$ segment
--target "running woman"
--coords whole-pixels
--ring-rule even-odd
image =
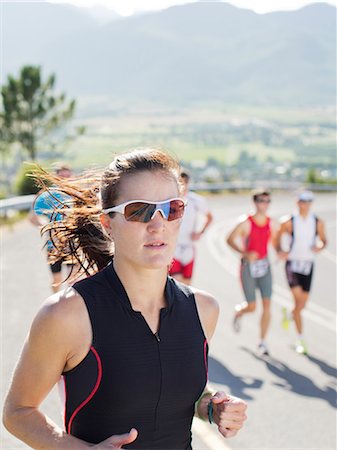
[[[49,177],[73,202],[65,208],[62,221],[48,223],[47,230],[52,229],[58,238],[58,252],[76,258],[88,276],[65,290],[55,294],[46,301],[34,320],[17,367],[5,402],[3,418],[6,428],[33,449],[97,449],[102,450],[126,448],[135,449],[191,449],[191,427],[194,414],[215,423],[223,437],[235,436],[245,421],[246,403],[221,391],[213,393],[207,389],[207,362],[208,346],[215,329],[219,311],[217,301],[210,295],[176,282],[167,273],[174,251],[185,206],[178,180],[178,165],[172,157],[160,151],[145,148],[117,156],[98,179],[85,177],[69,185]],[[41,411],[41,403],[58,381],[65,395],[64,428],[57,426]]]
[[[308,354],[307,345],[303,336],[303,325],[302,312],[305,307],[309,297],[314,269],[314,262],[315,254],[321,251],[326,246],[327,242],[324,223],[311,210],[312,203],[314,199],[314,195],[312,191],[302,191],[298,196],[297,202],[298,212],[282,221],[275,239],[275,247],[279,257],[286,261],[285,266],[287,280],[293,296],[294,302],[294,308],[292,311],[292,315],[298,335],[295,345],[296,351],[301,354]],[[282,235],[286,235],[290,240],[290,247],[288,251],[281,250]],[[284,328],[288,328],[289,315],[287,311],[283,309],[283,324]]]

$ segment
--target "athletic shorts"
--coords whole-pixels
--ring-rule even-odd
[[[181,274],[184,278],[191,279],[192,277],[195,255],[195,249],[193,244],[189,243],[184,245],[178,243],[176,249],[174,256],[171,266],[169,270],[169,274],[172,275]]]
[[[272,278],[270,266],[269,264],[266,274],[258,278],[253,278],[251,274],[250,266],[248,261],[241,261],[241,281],[246,301],[249,303],[256,301],[256,289],[259,289],[262,299],[270,299],[272,294]]]
[[[169,274],[173,276],[177,274],[181,274],[183,277],[187,279],[191,279],[192,277],[194,263],[194,259],[188,263],[189,264],[184,265],[179,261],[177,259],[173,259],[172,264],[169,271]]]
[[[311,285],[313,272],[314,264],[312,263],[310,272],[306,275],[299,273],[293,271],[291,265],[292,261],[287,261],[285,266],[288,283],[290,288],[300,286],[304,292],[310,292]]]
[[[52,264],[49,264],[51,272],[54,273],[60,273],[62,269],[62,259]]]

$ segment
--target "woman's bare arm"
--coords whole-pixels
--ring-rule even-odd
[[[90,324],[86,332],[85,316],[86,312],[74,290],[70,290],[67,295],[58,294],[50,298],[43,306],[34,320],[16,368],[4,406],[3,420],[4,424],[9,431],[32,448],[39,449],[87,449],[90,445],[72,436],[68,435],[39,410],[39,406],[59,379],[64,369],[71,360],[81,357],[80,352],[85,353],[84,346],[90,346]],[[84,345],[80,344],[77,332],[82,329]]]

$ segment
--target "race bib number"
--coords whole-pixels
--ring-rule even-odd
[[[263,259],[259,260],[253,261],[249,263],[250,273],[253,278],[260,278],[264,276],[268,273],[269,267],[269,261],[266,259]]]
[[[309,275],[312,269],[312,261],[298,261],[294,260],[292,261],[291,262],[291,270],[292,272],[304,275]]]

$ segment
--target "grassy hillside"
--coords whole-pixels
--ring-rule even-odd
[[[333,109],[314,108],[310,109],[263,108],[251,107],[227,107],[217,104],[199,105],[192,108],[178,109],[156,106],[130,106],[121,111],[110,116],[82,117],[79,121],[87,126],[86,134],[70,146],[67,153],[78,168],[92,164],[106,164],[115,152],[119,152],[132,147],[152,145],[166,149],[172,152],[180,159],[185,161],[214,159],[227,165],[235,165],[243,152],[253,156],[260,162],[273,161],[279,163],[331,164],[336,165],[336,154],[334,113]]]

